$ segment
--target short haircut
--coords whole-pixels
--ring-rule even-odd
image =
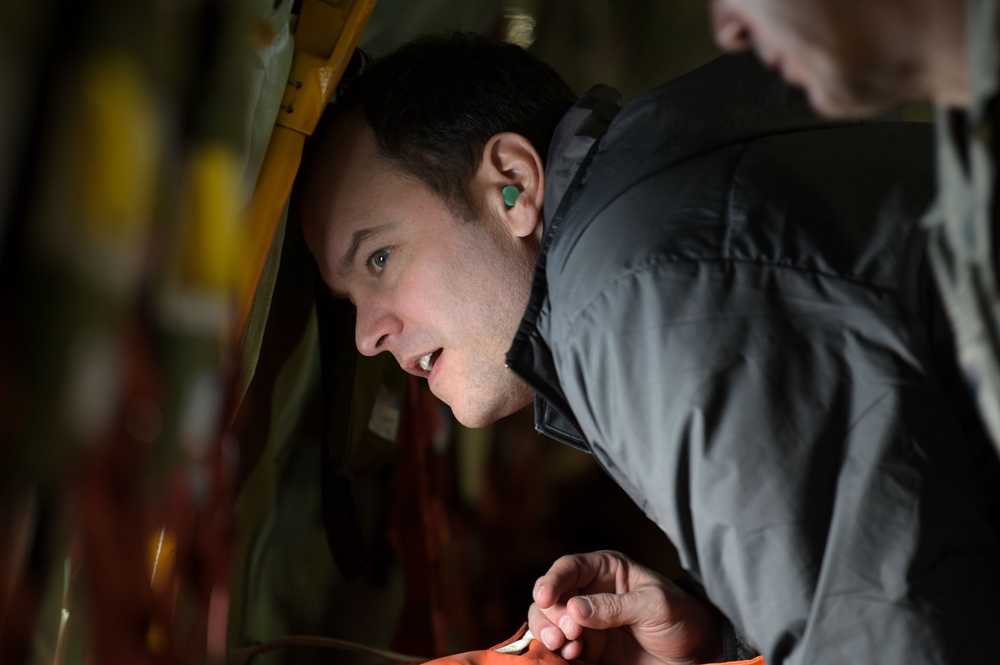
[[[345,89],[327,122],[360,106],[381,155],[397,165],[402,173],[416,179],[444,198],[455,211],[467,219],[476,219],[476,198],[467,188],[479,165],[485,145],[496,133],[508,131],[523,135],[534,145],[544,163],[555,127],[577,97],[555,70],[518,46],[469,33],[452,33],[416,38],[368,65]]]

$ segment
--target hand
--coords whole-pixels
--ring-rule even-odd
[[[535,584],[528,620],[533,635],[566,660],[578,659],[590,664],[633,663],[637,665],[710,663],[721,660],[722,648],[719,619],[713,610],[666,579],[617,552],[601,551],[593,553],[560,557]]]

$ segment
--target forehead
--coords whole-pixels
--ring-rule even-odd
[[[377,180],[385,166],[379,156],[370,132],[360,112],[352,112],[342,118],[322,137],[315,156],[306,176],[302,205],[304,223],[310,227],[323,224],[332,207],[353,203],[358,197],[349,197],[348,195]]]
[[[313,252],[332,241],[334,235],[353,233],[353,227],[371,221],[377,204],[381,202],[380,191],[393,190],[393,184],[402,178],[379,153],[360,111],[351,113],[339,120],[324,137],[306,176],[300,207],[303,232]]]
[[[362,255],[374,243],[399,244],[420,238],[448,236],[456,217],[444,199],[415,178],[402,174],[391,161],[380,155],[363,116],[359,112],[338,122],[324,138],[315,162],[310,166],[301,201],[300,216],[305,239],[327,284],[332,287],[341,282],[348,268],[357,264],[351,259]]]

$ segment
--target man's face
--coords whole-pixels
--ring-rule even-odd
[[[873,0],[710,0],[716,41],[726,50],[756,49],[761,60],[770,67],[779,71],[789,83],[804,88],[812,105],[819,113],[829,116],[865,115],[885,110],[904,102],[929,96],[918,55],[912,51],[913,39],[900,34],[911,17],[900,14],[898,3]]]
[[[450,406],[459,422],[471,427],[482,427],[529,404],[534,393],[504,363],[527,302],[538,249],[537,239],[514,238],[494,216],[471,221],[458,218],[445,201],[420,183],[401,174],[379,155],[364,122],[356,117],[342,119],[336,135],[338,150],[316,173],[303,204],[302,217],[306,240],[328,287],[337,295],[348,297],[357,307],[356,344],[366,356],[390,351],[405,371],[427,378],[432,392]]]

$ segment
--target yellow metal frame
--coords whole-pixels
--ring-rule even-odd
[[[290,194],[294,179],[300,165],[306,136],[311,135],[343,74],[377,0],[303,0],[295,35],[296,43],[288,82],[281,106],[249,206],[245,224],[239,240],[241,261],[236,283],[236,299],[239,316],[237,330],[243,336],[268,254]]]

